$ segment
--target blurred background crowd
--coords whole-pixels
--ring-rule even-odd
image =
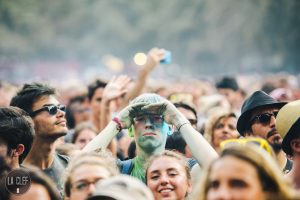
[[[15,1],[0,1],[0,173],[3,178],[13,169],[23,168],[29,170],[33,186],[42,185],[48,192],[45,199],[95,199],[105,197],[118,200],[129,199],[247,199],[246,192],[249,199],[299,199],[300,177],[298,173],[300,166],[300,114],[299,110],[300,88],[300,1],[295,0],[283,1],[262,0],[240,1],[233,0],[145,1],[96,1],[92,0],[40,1],[35,0]],[[152,109],[138,113],[134,117],[123,114],[141,100],[150,107],[167,99],[160,113],[153,113]],[[157,146],[144,147],[138,132],[150,126],[161,126],[160,132],[147,132],[145,136],[162,135],[162,138],[155,138]],[[23,117],[18,123],[25,121],[31,132],[26,140],[20,139],[25,128],[18,127],[12,119]],[[1,198],[19,199],[6,192],[2,177],[0,184]],[[124,127],[123,117],[129,117],[133,127]],[[143,182],[123,176],[118,173],[132,175]],[[164,63],[166,52],[170,53],[170,61]],[[32,191],[43,191],[34,187],[25,195],[32,195]],[[20,134],[20,138],[10,136],[7,132]],[[162,126],[168,120],[173,123],[166,127]],[[10,106],[22,108],[26,113]],[[16,129],[8,132],[10,125]],[[171,113],[174,121],[166,116]],[[135,162],[127,167],[127,161]],[[141,157],[146,164],[138,162]],[[106,139],[109,132],[112,140]],[[23,150],[18,146],[24,143]],[[154,98],[159,102],[151,102]]]

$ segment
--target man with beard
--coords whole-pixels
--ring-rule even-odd
[[[237,125],[237,129],[242,136],[246,137],[250,136],[259,137],[266,139],[273,148],[279,166],[285,173],[291,170],[292,166],[292,162],[288,159],[287,159],[285,154],[281,148],[282,138],[279,134],[275,126],[277,113],[286,103],[284,102],[279,102],[264,92],[262,91],[255,91],[250,97],[246,99],[242,106],[241,113],[242,113],[238,120]]]
[[[22,165],[24,167],[32,165],[41,168],[49,177],[53,179],[56,184],[59,191],[62,191],[63,181],[63,177],[62,175],[68,163],[68,158],[56,153],[55,150],[55,143],[57,139],[67,134],[67,130],[65,115],[65,106],[60,104],[56,97],[55,89],[43,84],[37,83],[33,83],[31,84],[25,84],[21,90],[13,98],[10,105],[18,107],[26,111],[30,115],[33,120],[35,129],[35,135],[31,149],[28,155],[25,159]]]

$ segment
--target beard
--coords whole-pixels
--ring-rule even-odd
[[[266,139],[269,143],[273,149],[275,153],[276,154],[277,154],[281,151],[282,147],[282,138],[278,136],[272,137],[277,133],[278,133],[276,129],[274,127],[272,130],[267,133],[267,137]]]
[[[275,153],[276,154],[277,154],[281,151],[282,147],[282,144],[280,143],[272,143],[274,144],[270,143],[269,143],[273,149]]]

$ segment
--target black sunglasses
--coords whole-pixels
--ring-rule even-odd
[[[251,123],[252,124],[256,122],[258,122],[262,124],[269,124],[271,120],[272,115],[273,117],[274,115],[275,119],[278,113],[278,111],[274,111],[276,112],[268,113],[264,113],[256,116],[250,121]]]
[[[40,109],[37,110],[30,113],[30,116],[33,117],[37,115],[37,114],[41,112],[46,111],[51,115],[56,115],[59,109],[60,110],[64,112],[66,111],[66,107],[63,105],[51,105],[49,106],[45,106]]]

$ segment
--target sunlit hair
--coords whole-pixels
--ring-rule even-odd
[[[71,181],[72,175],[77,168],[84,165],[91,165],[100,166],[106,169],[110,174],[110,176],[114,176],[120,173],[119,172],[116,162],[113,158],[112,154],[106,151],[102,151],[100,152],[87,152],[81,153],[72,158],[66,170],[65,177],[65,188],[64,188],[66,196],[68,197],[70,196],[71,186]]]
[[[190,167],[189,169],[188,163],[185,157],[181,154],[173,151],[166,150],[161,154],[155,155],[151,157],[147,163],[146,171],[145,175],[146,175],[145,179],[147,184],[148,169],[156,159],[164,157],[168,157],[173,158],[185,169],[187,179],[190,180],[191,180]]]
[[[202,200],[206,199],[209,188],[210,178],[213,165],[225,157],[231,156],[241,160],[245,161],[254,167],[256,170],[262,189],[266,196],[266,198],[271,200],[294,199],[296,198],[294,190],[290,187],[285,179],[284,180],[283,174],[274,160],[264,151],[258,147],[254,146],[241,146],[237,145],[226,148],[221,152],[220,157],[210,164],[210,165],[206,170],[202,178],[202,181],[196,193],[195,199]]]
[[[210,116],[205,124],[205,127],[204,136],[208,142],[212,145],[212,140],[213,142],[214,137],[213,133],[215,129],[217,124],[223,119],[227,119],[231,117],[237,118],[236,117],[236,115],[234,113],[230,112],[217,112]]]

